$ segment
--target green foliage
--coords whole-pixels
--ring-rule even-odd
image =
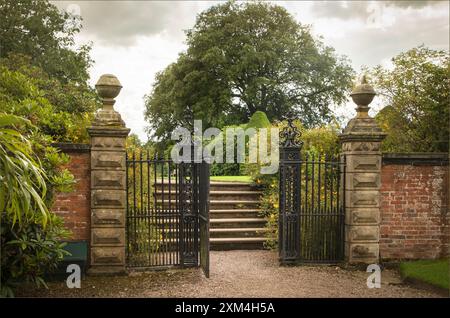
[[[319,154],[328,156],[330,158],[337,158],[340,151],[338,136],[339,132],[339,127],[336,122],[332,124],[311,129],[306,129],[302,131],[301,139],[304,143],[303,146],[303,150],[311,156],[317,157]]]
[[[89,57],[90,45],[83,45],[76,51],[71,48],[75,45],[74,37],[81,29],[81,17],[72,15],[66,12],[59,11],[55,5],[46,0],[0,0],[0,42],[2,46],[0,53],[1,58],[7,57],[11,53],[27,55],[31,57],[33,65],[41,67],[50,77],[55,78],[64,83],[72,81],[80,85],[85,85],[89,77],[88,69],[92,61]]]
[[[265,113],[261,111],[256,111],[251,117],[247,124],[235,125],[226,126],[222,128],[222,132],[218,139],[215,139],[208,144],[207,147],[213,147],[219,138],[222,138],[223,144],[223,153],[225,159],[226,157],[226,151],[227,153],[226,144],[226,132],[227,128],[240,128],[244,130],[244,131],[251,128],[259,129],[260,128],[270,128],[271,125]],[[214,163],[211,165],[210,172],[211,176],[237,176],[242,175],[245,171],[245,166],[248,164],[237,163],[236,160],[237,147],[235,146],[234,150],[235,156],[235,163]],[[248,136],[246,137],[246,142],[248,145]],[[247,144],[245,149],[249,149]]]
[[[202,119],[205,127],[221,127],[246,121],[258,110],[266,113],[269,120],[283,119],[290,111],[303,120],[306,127],[311,127],[331,120],[333,116],[329,105],[342,103],[346,100],[353,72],[346,59],[337,56],[332,48],[326,46],[319,40],[312,37],[309,27],[300,24],[281,6],[260,2],[228,2],[212,7],[200,14],[193,28],[187,32],[187,51],[181,54],[177,61],[158,74],[151,92],[146,98],[146,111],[145,116],[149,123],[149,132],[163,141],[170,139],[170,134],[176,126],[191,127],[193,119]]]
[[[257,164],[249,164],[245,166],[245,173],[250,175],[255,184],[259,186],[263,192],[260,202],[261,213],[267,220],[266,226],[268,230],[266,233],[267,239],[265,243],[265,248],[273,249],[277,247],[278,241],[279,194],[279,174],[260,174],[261,163]],[[338,135],[339,127],[335,124],[328,125],[310,129],[305,129],[299,120],[295,120],[294,124],[301,133],[301,139],[303,146],[301,151],[302,157],[319,158],[325,161],[325,156],[328,158],[336,158],[339,153]],[[275,126],[281,130],[288,124],[285,122],[278,122]],[[308,174],[312,176],[312,171],[310,166],[307,171],[305,168],[302,174],[304,175]],[[318,174],[317,169],[314,173],[317,180]],[[333,226],[330,224],[324,224],[328,226]],[[304,184],[299,185],[304,188]]]
[[[14,225],[16,222],[20,225],[28,221],[41,223],[45,227],[50,214],[44,202],[44,197],[47,191],[44,172],[34,157],[33,158],[31,143],[21,134],[15,128],[19,126],[29,126],[29,122],[19,117],[0,113],[0,207],[1,214],[0,221],[5,217]]]
[[[13,296],[13,288],[18,282],[31,281],[38,285],[45,284],[42,278],[45,272],[56,267],[58,261],[62,259],[64,255],[63,245],[57,242],[69,234],[64,230],[60,219],[50,212],[47,207],[51,199],[47,192],[48,188],[47,183],[56,186],[60,183],[67,185],[70,179],[66,176],[52,175],[50,181],[39,160],[33,152],[31,142],[17,130],[33,130],[28,120],[9,114],[0,113],[0,221],[1,243],[1,296]],[[59,160],[53,155],[47,158],[47,160]]]
[[[0,74],[0,101],[5,112],[28,118],[44,134],[52,137],[53,142],[88,142],[87,129],[99,104],[94,93],[91,89],[80,86],[73,82],[62,84],[57,80],[48,76],[42,69],[32,65],[29,57],[17,55],[11,55],[7,58],[1,59]]]
[[[400,54],[392,59],[394,68],[391,70],[378,66],[370,72],[374,85],[383,97],[387,106],[377,114],[376,119],[384,131],[388,134],[382,145],[385,152],[447,152],[449,148],[449,101],[450,57],[448,52],[429,49],[424,46],[420,46]]]
[[[126,140],[126,147],[127,151],[131,153],[138,150],[142,149],[143,146],[142,143],[137,134],[129,134]]]
[[[3,219],[0,226],[1,240],[1,285],[0,296],[5,297],[10,297],[14,296],[14,289],[19,283],[30,282],[36,284],[37,287],[46,286],[44,279],[44,275],[56,269],[58,264],[68,252],[63,249],[66,243],[62,243],[61,240],[68,237],[69,233],[65,230],[61,219],[54,214],[50,214],[49,223],[45,227],[41,224],[29,221],[18,224],[12,224],[7,218]]]
[[[240,164],[238,163],[212,163],[210,167],[210,175],[213,176],[240,176],[241,174],[240,168]]]
[[[227,136],[226,131],[229,128],[241,128],[245,129],[245,124],[241,125],[234,125],[226,126],[222,128],[222,132],[214,139],[209,143],[204,145],[204,147],[208,147],[212,149],[214,146],[218,145],[218,142],[222,141],[223,159],[224,163],[215,163],[211,164],[210,169],[210,176],[237,176],[241,175],[240,164],[236,162],[236,158],[237,148],[235,144],[234,149],[235,159],[233,163],[229,163],[225,162],[226,158],[227,149],[226,148],[226,140]]]
[[[255,129],[264,128],[269,128],[271,125],[270,121],[268,120],[267,116],[264,112],[260,111],[256,111],[251,117],[249,121],[246,126],[246,129],[251,128],[257,128]]]
[[[52,203],[54,192],[70,191],[75,180],[68,170],[61,167],[69,161],[68,156],[61,154],[51,144],[55,142],[86,142],[88,138],[86,129],[90,124],[93,114],[99,103],[93,91],[88,85],[88,71],[91,61],[88,55],[90,49],[87,45],[73,51],[74,37],[79,31],[81,18],[60,11],[47,0],[0,0],[0,41],[2,45],[0,52],[0,123],[4,122],[0,132],[0,171],[1,255],[2,295],[12,295],[13,285],[18,282],[32,281],[39,285],[43,283],[43,273],[54,268],[64,254],[60,240],[68,235],[60,219],[47,209]]]

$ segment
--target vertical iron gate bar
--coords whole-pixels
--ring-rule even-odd
[[[326,235],[326,231],[324,231],[324,225],[327,221],[326,217],[322,216],[321,205],[320,191],[321,185],[321,163],[320,152],[317,156],[317,163],[318,167],[317,172],[318,176],[317,195],[317,209],[318,229],[317,234],[319,242],[318,247],[319,245],[318,252],[318,259],[323,261],[324,257],[324,250],[326,247],[326,240],[324,239],[324,235]]]
[[[140,151],[139,158],[139,172],[140,176],[139,180],[140,192],[139,194],[140,198],[140,207],[138,211],[138,220],[137,218],[138,225],[137,236],[140,243],[140,246],[138,247],[140,251],[145,250],[145,246],[146,246],[145,242],[146,241],[142,242],[142,235],[143,207],[143,183],[142,176],[143,178],[142,163],[142,151]],[[140,258],[142,262],[142,255]]]
[[[165,265],[164,259],[165,245],[165,218],[164,214],[165,206],[164,200],[166,187],[165,187],[161,161],[163,157],[159,157],[157,162],[156,169],[158,175],[158,168],[160,173],[159,177],[159,181],[158,181],[161,185],[160,195],[159,214],[158,218],[159,224],[159,229],[161,232],[161,245],[160,250],[158,254],[159,262],[161,265]]]
[[[167,256],[166,260],[168,264],[172,264],[171,250],[172,248],[173,222],[171,201],[172,195],[171,191],[170,174],[170,162],[166,161],[164,165],[167,170],[167,177],[166,175],[167,183],[167,188],[168,192],[167,201],[168,199],[167,206],[167,216],[168,222],[167,227],[168,225],[167,233],[168,231],[167,238]]]
[[[126,235],[125,239],[126,245],[126,262],[129,263],[130,261],[130,250],[129,245],[130,239],[129,226],[127,226],[129,213],[129,189],[128,184],[129,180],[128,175],[128,163],[129,165],[128,158],[128,153],[129,152],[125,151],[125,166],[126,194],[126,218],[125,216],[126,222]]]
[[[180,243],[179,254],[180,264],[183,265],[184,263],[185,246],[184,233],[184,216],[183,216],[185,204],[185,194],[183,190],[184,186],[183,182],[184,178],[185,170],[185,163],[181,163],[179,166],[178,192],[179,194],[179,224],[180,222],[179,229],[179,245]]]
[[[154,193],[152,198],[153,202],[152,221],[152,226],[155,233],[155,237],[151,237],[153,242],[156,237],[158,239],[154,243],[154,253],[152,253],[153,263],[154,266],[158,265],[158,254],[160,250],[160,231],[158,219],[158,213],[160,205],[158,201],[160,196],[163,189],[161,184],[158,184],[157,179],[157,153],[155,153],[153,159],[150,164],[153,174]]]
[[[317,252],[317,248],[316,250],[317,243],[316,230],[317,224],[316,220],[317,216],[315,213],[315,206],[314,201],[315,197],[314,196],[315,180],[317,180],[315,177],[315,160],[314,153],[312,153],[311,158],[311,200],[311,204],[312,226],[312,240],[315,244],[314,243],[311,250],[312,256],[312,260],[316,260]]]
[[[305,208],[303,212],[302,210],[302,215],[303,213],[305,219],[305,223],[301,225],[302,227],[304,237],[306,238],[304,255],[305,259],[310,259],[311,257],[310,253],[311,249],[311,242],[312,238],[307,236],[310,234],[306,230],[306,228],[311,228],[312,222],[312,217],[310,214],[310,209],[308,193],[309,175],[309,156],[307,152],[305,155]]]
[[[180,262],[178,251],[180,250],[180,215],[179,210],[180,212],[179,197],[179,189],[175,186],[175,201],[176,206],[175,219],[176,225],[175,246],[176,250],[175,251],[174,250],[176,263],[179,264]],[[175,165],[175,182],[177,185],[177,182],[179,174],[178,165]]]
[[[200,178],[199,170],[201,167],[201,163],[196,163],[193,159],[192,163],[194,171],[194,178],[193,189],[194,199],[193,210],[195,214],[194,216],[193,223],[194,228],[193,235],[193,245],[195,265],[198,265],[199,261],[199,214],[200,210],[199,199],[200,201],[199,192],[199,176]]]
[[[302,198],[302,189],[301,185],[302,175],[302,166],[300,161],[297,165],[298,165],[299,176],[298,180],[299,184],[298,190],[299,204],[299,220],[298,224],[299,238],[299,257],[301,257],[301,253],[303,249],[303,246],[305,242],[302,236],[302,232],[301,227],[303,217],[301,214],[303,201]]]
[[[209,222],[209,189],[210,185],[209,176],[209,164],[203,161],[200,165],[199,188],[199,203],[200,207],[199,212],[200,250],[199,248],[200,260],[200,265],[206,277],[209,278]]]
[[[132,218],[133,224],[133,246],[132,251],[138,254],[138,247],[136,243],[137,239],[136,230],[137,229],[136,224],[136,163],[135,152],[133,151],[133,178],[133,207],[132,212],[133,220]]]
[[[151,188],[150,184],[151,178],[150,173],[149,154],[149,150],[147,150],[146,155],[146,160],[145,165],[147,169],[147,195],[146,214],[147,230],[148,238],[147,236],[148,241],[148,245],[149,251],[147,258],[148,265],[149,264],[151,264],[151,258],[153,246],[152,245],[152,234],[151,213],[151,208],[150,204],[151,200]]]
[[[346,195],[346,174],[347,176],[346,169],[346,157],[344,154],[343,159],[343,166],[342,168],[343,172],[342,201],[342,205],[340,213],[340,221],[342,225],[340,226],[341,230],[341,237],[339,242],[341,243],[341,247],[340,252],[341,252],[340,257],[344,259],[345,251],[345,242],[344,244],[345,236],[345,221]]]

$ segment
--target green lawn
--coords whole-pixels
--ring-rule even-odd
[[[252,183],[252,180],[250,176],[211,176],[210,179],[212,181],[218,181],[235,182],[239,182]]]
[[[450,274],[449,265],[449,260],[423,260],[419,261],[405,262],[400,264],[400,269],[401,275],[405,278],[410,278],[419,280],[432,285],[446,289],[449,289],[449,278]]]

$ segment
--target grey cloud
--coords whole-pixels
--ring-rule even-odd
[[[449,25],[447,19],[436,19],[432,17],[423,17],[419,20],[414,16],[404,18],[391,27],[386,28],[385,30],[370,28],[362,28],[353,30],[346,37],[351,40],[342,43],[341,39],[334,40],[327,43],[337,48],[339,52],[350,56],[355,67],[362,65],[371,67],[381,63],[384,59],[393,57],[400,53],[417,46],[423,44],[428,47],[436,49],[448,50],[449,46]]]
[[[415,8],[422,8],[430,5],[434,5],[445,2],[447,1],[443,0],[413,0],[409,1],[405,0],[401,0],[397,1],[385,1],[386,5],[390,6],[394,6],[402,8],[410,8],[408,7]]]
[[[344,1],[319,1],[313,3],[312,9],[311,9],[315,16],[320,17],[347,19],[366,19],[371,14],[369,10],[371,3],[370,1],[346,1],[346,6],[344,6]],[[413,1],[377,1],[378,4],[383,4],[388,7],[397,7],[403,9],[411,8],[418,9],[430,6],[446,3],[446,1],[434,0]]]
[[[143,36],[159,34],[163,33],[169,36],[179,37],[183,36],[183,29],[190,27],[194,20],[196,13],[202,5],[194,2],[174,1],[53,1],[59,8],[65,10],[69,7],[75,5],[79,7],[81,15],[83,19],[83,32],[103,44],[126,46],[132,44],[138,36]]]

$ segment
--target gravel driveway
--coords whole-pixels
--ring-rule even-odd
[[[183,297],[440,297],[432,292],[418,289],[402,284],[396,272],[392,270],[385,270],[382,274],[382,284],[380,289],[370,289],[365,286],[368,273],[362,271],[343,269],[333,266],[314,266],[282,267],[278,266],[277,253],[270,251],[228,251],[226,252],[211,252],[211,277],[207,280],[198,269],[155,271],[144,273],[132,273],[128,276],[116,277],[88,277],[82,281],[82,289],[68,289],[64,283],[49,283],[49,290],[25,288],[17,293],[17,296],[34,297]]]

